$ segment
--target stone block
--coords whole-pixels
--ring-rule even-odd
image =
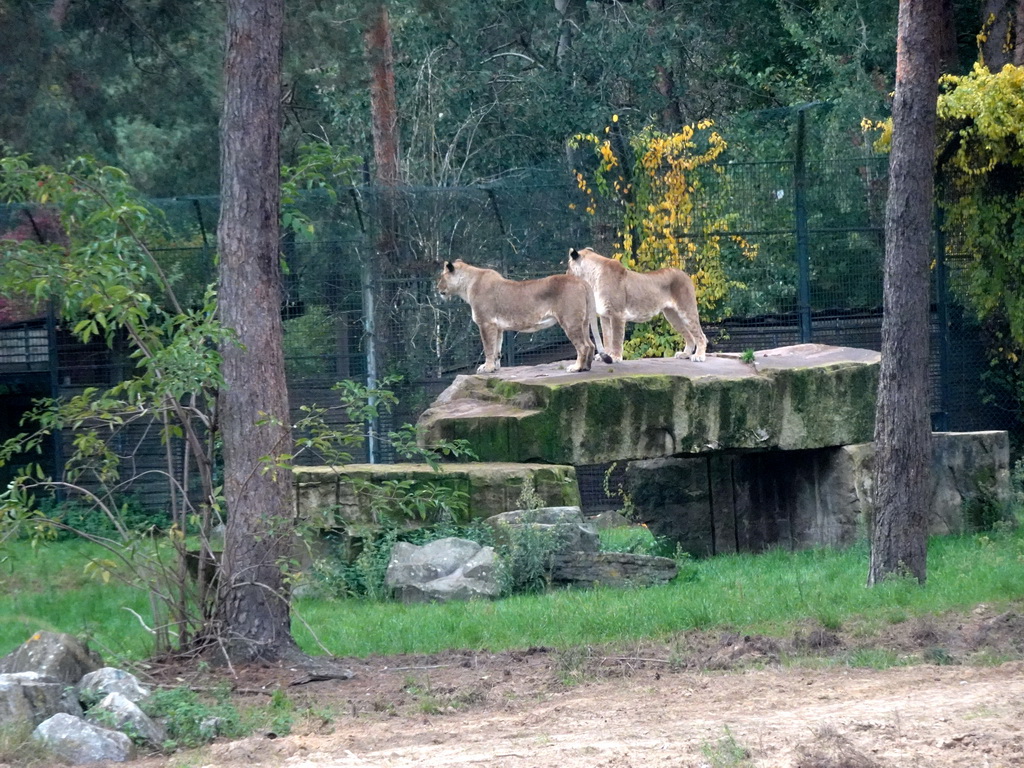
[[[572,552],[556,555],[553,559],[551,578],[553,584],[589,587],[644,587],[669,583],[677,575],[678,569],[675,561],[670,558],[627,553],[609,552]]]
[[[691,555],[702,556],[732,552],[757,552],[780,546],[791,550],[815,547],[846,547],[868,535],[873,503],[873,443],[810,450],[723,453],[629,462],[623,487],[640,520],[655,534],[678,542]],[[996,518],[1010,497],[1008,436],[1006,432],[933,433],[932,474],[929,521],[930,534],[960,533],[973,528],[972,510]]]
[[[428,489],[433,483],[467,493],[470,518],[484,518],[522,506],[523,493],[546,506],[580,505],[580,497],[574,468],[568,466],[480,462],[461,464],[442,464],[437,473],[427,464],[356,464],[339,467],[301,467],[295,469],[298,518],[319,528],[328,529],[378,525],[382,511],[369,494],[359,490],[370,486],[379,488],[390,481],[411,481],[414,488]]]
[[[590,372],[568,374],[556,364],[501,369],[495,373],[459,376],[419,419],[425,444],[440,439],[466,439],[482,461],[546,462],[579,465],[735,450],[799,450],[859,443],[872,439],[879,356],[874,351],[809,344],[757,352],[755,364],[744,363],[734,356],[710,355],[703,363],[674,359],[642,359],[613,365],[595,364]]]

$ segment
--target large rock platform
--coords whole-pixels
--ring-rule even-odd
[[[742,362],[738,355],[709,355],[704,363],[675,359],[642,359],[611,365],[597,362],[589,372],[568,374],[560,363],[502,369],[494,373],[459,376],[419,419],[425,441],[465,438],[482,461],[539,462],[578,465],[748,449],[793,451],[862,443],[872,440],[880,355],[870,350],[807,344],[757,352],[753,364]]]

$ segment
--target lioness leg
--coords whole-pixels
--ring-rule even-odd
[[[671,325],[685,339],[685,346],[683,350],[675,353],[676,358],[688,358],[700,363],[705,360],[707,341],[706,337],[701,328],[699,320],[696,316],[690,317],[686,314],[678,312],[672,308],[666,308],[663,313]]]
[[[624,317],[609,315],[605,315],[600,317],[603,340],[606,352],[612,357],[612,362],[622,362],[625,330],[625,321]]]
[[[495,324],[484,324],[479,327],[485,358],[485,362],[477,368],[477,373],[484,373],[494,372],[500,368],[500,358],[503,333]]]
[[[588,319],[585,315],[583,318],[569,321],[562,325],[563,330],[577,351],[577,359],[575,363],[566,368],[567,372],[587,371],[591,369],[593,359],[596,349],[590,338],[590,331]]]

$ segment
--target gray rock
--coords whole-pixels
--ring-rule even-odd
[[[80,698],[90,698],[94,701],[110,693],[120,693],[132,702],[136,703],[149,696],[151,691],[140,683],[138,679],[130,673],[123,670],[111,667],[104,667],[87,674],[82,678],[77,687]]]
[[[393,549],[387,572],[386,583],[397,586],[428,581],[449,575],[454,572],[479,552],[482,546],[473,541],[452,537],[448,537],[419,546],[399,541]]]
[[[0,659],[0,673],[36,672],[44,676],[69,685],[76,685],[84,675],[101,667],[103,662],[98,655],[72,635],[40,631],[34,634],[24,643],[7,656]]]
[[[492,547],[483,547],[476,542],[450,537],[419,546],[401,542],[393,549],[386,576],[386,583],[403,602],[446,601],[498,596],[500,589],[497,574],[497,557]]]
[[[494,529],[496,542],[507,543],[511,540],[511,534],[515,529],[527,526],[540,530],[549,531],[558,537],[558,552],[588,552],[597,553],[600,549],[600,539],[594,525],[584,522],[580,508],[575,506],[545,507],[529,510],[514,510],[490,517],[485,521]]]
[[[637,587],[665,584],[677,576],[677,564],[670,558],[628,553],[608,552],[594,553],[578,552],[558,555],[553,559],[551,574],[552,583],[581,586]]]
[[[142,740],[156,747],[160,747],[167,739],[167,730],[151,719],[128,697],[118,692],[111,692],[88,712],[87,719],[104,727],[112,727],[132,737],[137,741]]]
[[[624,527],[630,525],[629,520],[620,512],[613,510],[609,510],[596,515],[588,521],[595,526],[598,531]]]
[[[123,762],[133,759],[135,755],[134,745],[128,736],[120,732],[100,727],[72,715],[61,713],[57,714],[38,725],[32,736],[41,742],[58,757],[72,764],[80,764],[107,760],[117,762]]]
[[[21,723],[28,723],[35,726],[58,713],[81,715],[82,711],[75,696],[69,694],[69,688],[63,683],[35,672],[20,672],[18,673],[0,674],[0,726],[15,725]]]

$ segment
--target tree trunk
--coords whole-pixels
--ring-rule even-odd
[[[375,184],[377,188],[378,256],[385,265],[394,265],[398,259],[398,223],[396,189],[400,180],[400,149],[397,105],[393,65],[393,49],[388,10],[384,2],[370,4],[367,13],[364,40],[366,56],[370,71],[371,123],[375,164]]]
[[[1017,0],[1014,29],[1015,33],[1013,56],[1013,62],[1015,66],[1024,66],[1024,0]]]
[[[221,128],[221,211],[218,232],[220,257],[219,310],[223,324],[237,332],[237,342],[222,346],[225,387],[221,393],[220,412],[224,460],[224,491],[228,515],[219,610],[222,648],[230,661],[272,660],[295,648],[290,631],[289,594],[280,563],[293,552],[294,492],[289,471],[267,471],[265,458],[291,453],[290,419],[282,349],[281,280],[279,261],[280,115],[283,0],[229,0],[227,7],[227,35],[224,72],[224,98]]]
[[[1018,24],[1024,14],[1024,0],[983,0],[981,14],[980,58],[990,71],[999,72],[1005,64],[1012,63],[1020,53],[1022,36]]]
[[[930,459],[930,426],[928,372],[929,312],[929,267],[933,201],[940,8],[933,0],[900,0],[898,29],[896,85],[893,109],[893,136],[890,160],[890,182],[885,221],[886,241],[883,298],[882,350],[875,433],[875,509],[868,583],[873,585],[892,575],[911,575],[923,583],[926,578],[927,524]]]

